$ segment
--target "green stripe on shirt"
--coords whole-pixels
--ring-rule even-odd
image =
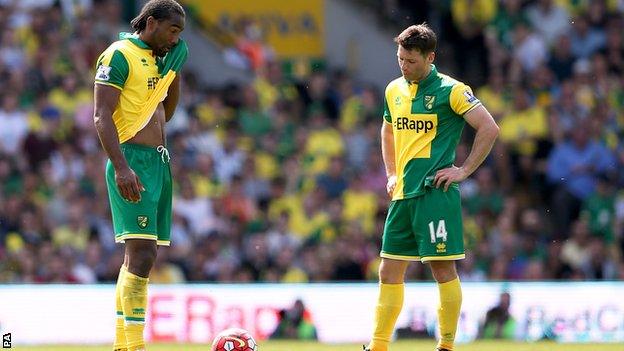
[[[123,53],[116,49],[108,60],[108,53],[103,54],[98,61],[95,81],[98,82],[115,85],[120,88],[123,88],[128,77],[129,73],[129,65]]]

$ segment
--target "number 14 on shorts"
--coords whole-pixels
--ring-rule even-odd
[[[437,230],[434,221],[429,222],[429,225],[428,223],[430,233],[431,243],[436,243],[438,238],[439,238],[444,242],[448,241],[447,240],[447,232],[445,222],[445,220],[439,220],[437,224]]]

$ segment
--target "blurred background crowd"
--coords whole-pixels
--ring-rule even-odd
[[[438,69],[469,84],[500,125],[501,135],[489,158],[471,178],[461,184],[467,258],[458,264],[463,281],[508,280],[611,280],[624,278],[624,191],[624,137],[624,2],[616,0],[459,0],[429,1],[369,0],[364,5],[379,9],[379,22],[397,34],[405,25],[429,21],[440,39],[436,62]],[[385,192],[386,179],[379,144],[384,82],[364,82],[346,69],[314,69],[302,76],[288,75],[263,42],[250,43],[241,36],[235,57],[249,68],[249,81],[206,87],[192,70],[184,71],[181,102],[167,130],[175,184],[172,247],[160,249],[150,280],[156,284],[195,281],[250,282],[376,281],[382,230],[389,199]],[[0,1],[0,282],[114,282],[123,258],[123,245],[115,245],[103,172],[106,159],[93,126],[92,84],[96,57],[128,26],[128,13],[115,1]],[[456,154],[460,166],[469,152],[474,135],[468,126]],[[427,267],[414,263],[408,273],[408,279],[430,279]]]

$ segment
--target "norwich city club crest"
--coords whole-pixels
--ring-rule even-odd
[[[425,109],[430,110],[432,110],[435,102],[436,97],[432,95],[425,95],[423,100]]]
[[[148,226],[149,220],[148,216],[140,215],[138,216],[137,217],[137,223],[139,227],[139,228],[144,229]]]

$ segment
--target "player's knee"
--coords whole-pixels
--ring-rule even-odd
[[[384,284],[399,284],[403,283],[403,277],[393,274],[380,274],[380,282]]]
[[[433,276],[435,280],[439,283],[444,283],[452,280],[456,278],[457,274],[454,261],[431,261],[430,264]]]
[[[130,253],[129,256],[128,268],[131,272],[135,272],[141,276],[146,277],[148,276],[151,269],[154,264],[156,258],[157,252],[156,248],[148,246],[146,247],[138,248]]]
[[[156,255],[149,252],[142,252],[135,257],[135,259],[131,260],[130,265],[130,270],[136,270],[141,276],[146,277],[148,276],[151,269],[154,264],[155,259]]]
[[[380,265],[379,270],[379,274],[380,282],[384,284],[398,284],[403,283],[404,279],[405,267],[403,267],[403,264],[389,264],[385,262]]]

